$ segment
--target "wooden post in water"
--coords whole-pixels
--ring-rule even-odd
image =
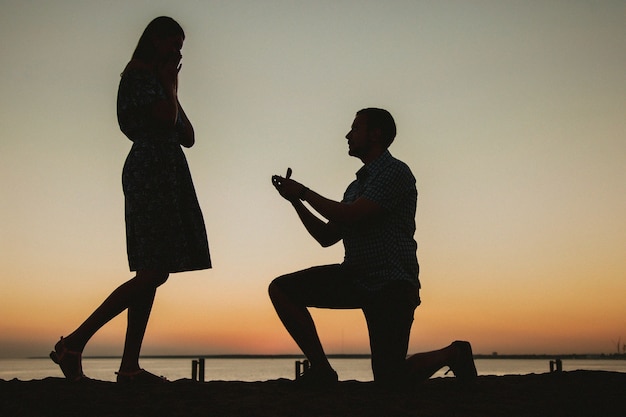
[[[205,359],[203,358],[199,358],[198,362],[199,364],[199,380],[200,382],[204,382],[205,380]]]
[[[550,373],[558,372],[562,372],[562,360],[557,358],[556,360],[552,361],[550,361]]]
[[[295,364],[295,377],[296,381],[298,379],[309,369],[310,365],[309,361],[305,359],[306,360],[300,361],[296,361]]]
[[[194,382],[195,381],[197,380],[198,362],[197,360],[192,360],[192,371],[191,378]]]

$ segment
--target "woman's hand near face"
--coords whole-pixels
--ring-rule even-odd
[[[156,71],[158,77],[164,88],[168,94],[173,93],[175,98],[176,97],[178,85],[178,74],[182,66],[181,62],[182,56],[179,51],[166,56],[165,60],[157,65]]]
[[[180,63],[182,56],[178,49],[164,55],[162,60],[155,64],[155,73],[165,92],[166,98],[155,103],[154,112],[156,119],[167,126],[174,126],[178,119],[178,115],[179,105],[177,96],[178,84],[178,74],[181,67]]]

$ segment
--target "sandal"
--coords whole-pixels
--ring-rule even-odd
[[[156,384],[168,382],[167,378],[153,374],[143,369],[140,369],[135,371],[127,372],[120,371],[116,372],[117,378],[117,383],[126,383],[149,384]]]
[[[53,362],[59,365],[66,379],[72,382],[76,382],[86,378],[82,370],[82,352],[69,350],[66,346],[64,338],[62,336],[55,346],[55,350],[51,351],[49,356]]]
[[[310,367],[301,375],[296,378],[295,382],[298,386],[315,387],[332,387],[338,383],[338,376],[336,372],[332,369],[322,369]]]

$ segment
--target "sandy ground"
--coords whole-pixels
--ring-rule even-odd
[[[72,384],[60,378],[26,381],[0,381],[0,416],[28,417],[33,416],[240,416],[299,416],[382,416],[499,416],[504,417],[527,416],[553,416],[626,417],[626,373],[595,371],[575,371],[571,372],[523,375],[491,376],[480,376],[472,386],[460,386],[454,378],[435,378],[421,385],[394,392],[380,389],[370,382],[342,381],[331,389],[304,389],[287,380],[257,382],[213,381],[200,383],[189,380],[181,380],[154,386],[123,386],[112,382],[94,381]]]

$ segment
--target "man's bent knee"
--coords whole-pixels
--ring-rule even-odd
[[[270,283],[268,287],[268,291],[270,298],[270,299],[274,300],[282,295],[284,295],[284,292],[281,287],[280,282],[280,278],[276,278]]]

